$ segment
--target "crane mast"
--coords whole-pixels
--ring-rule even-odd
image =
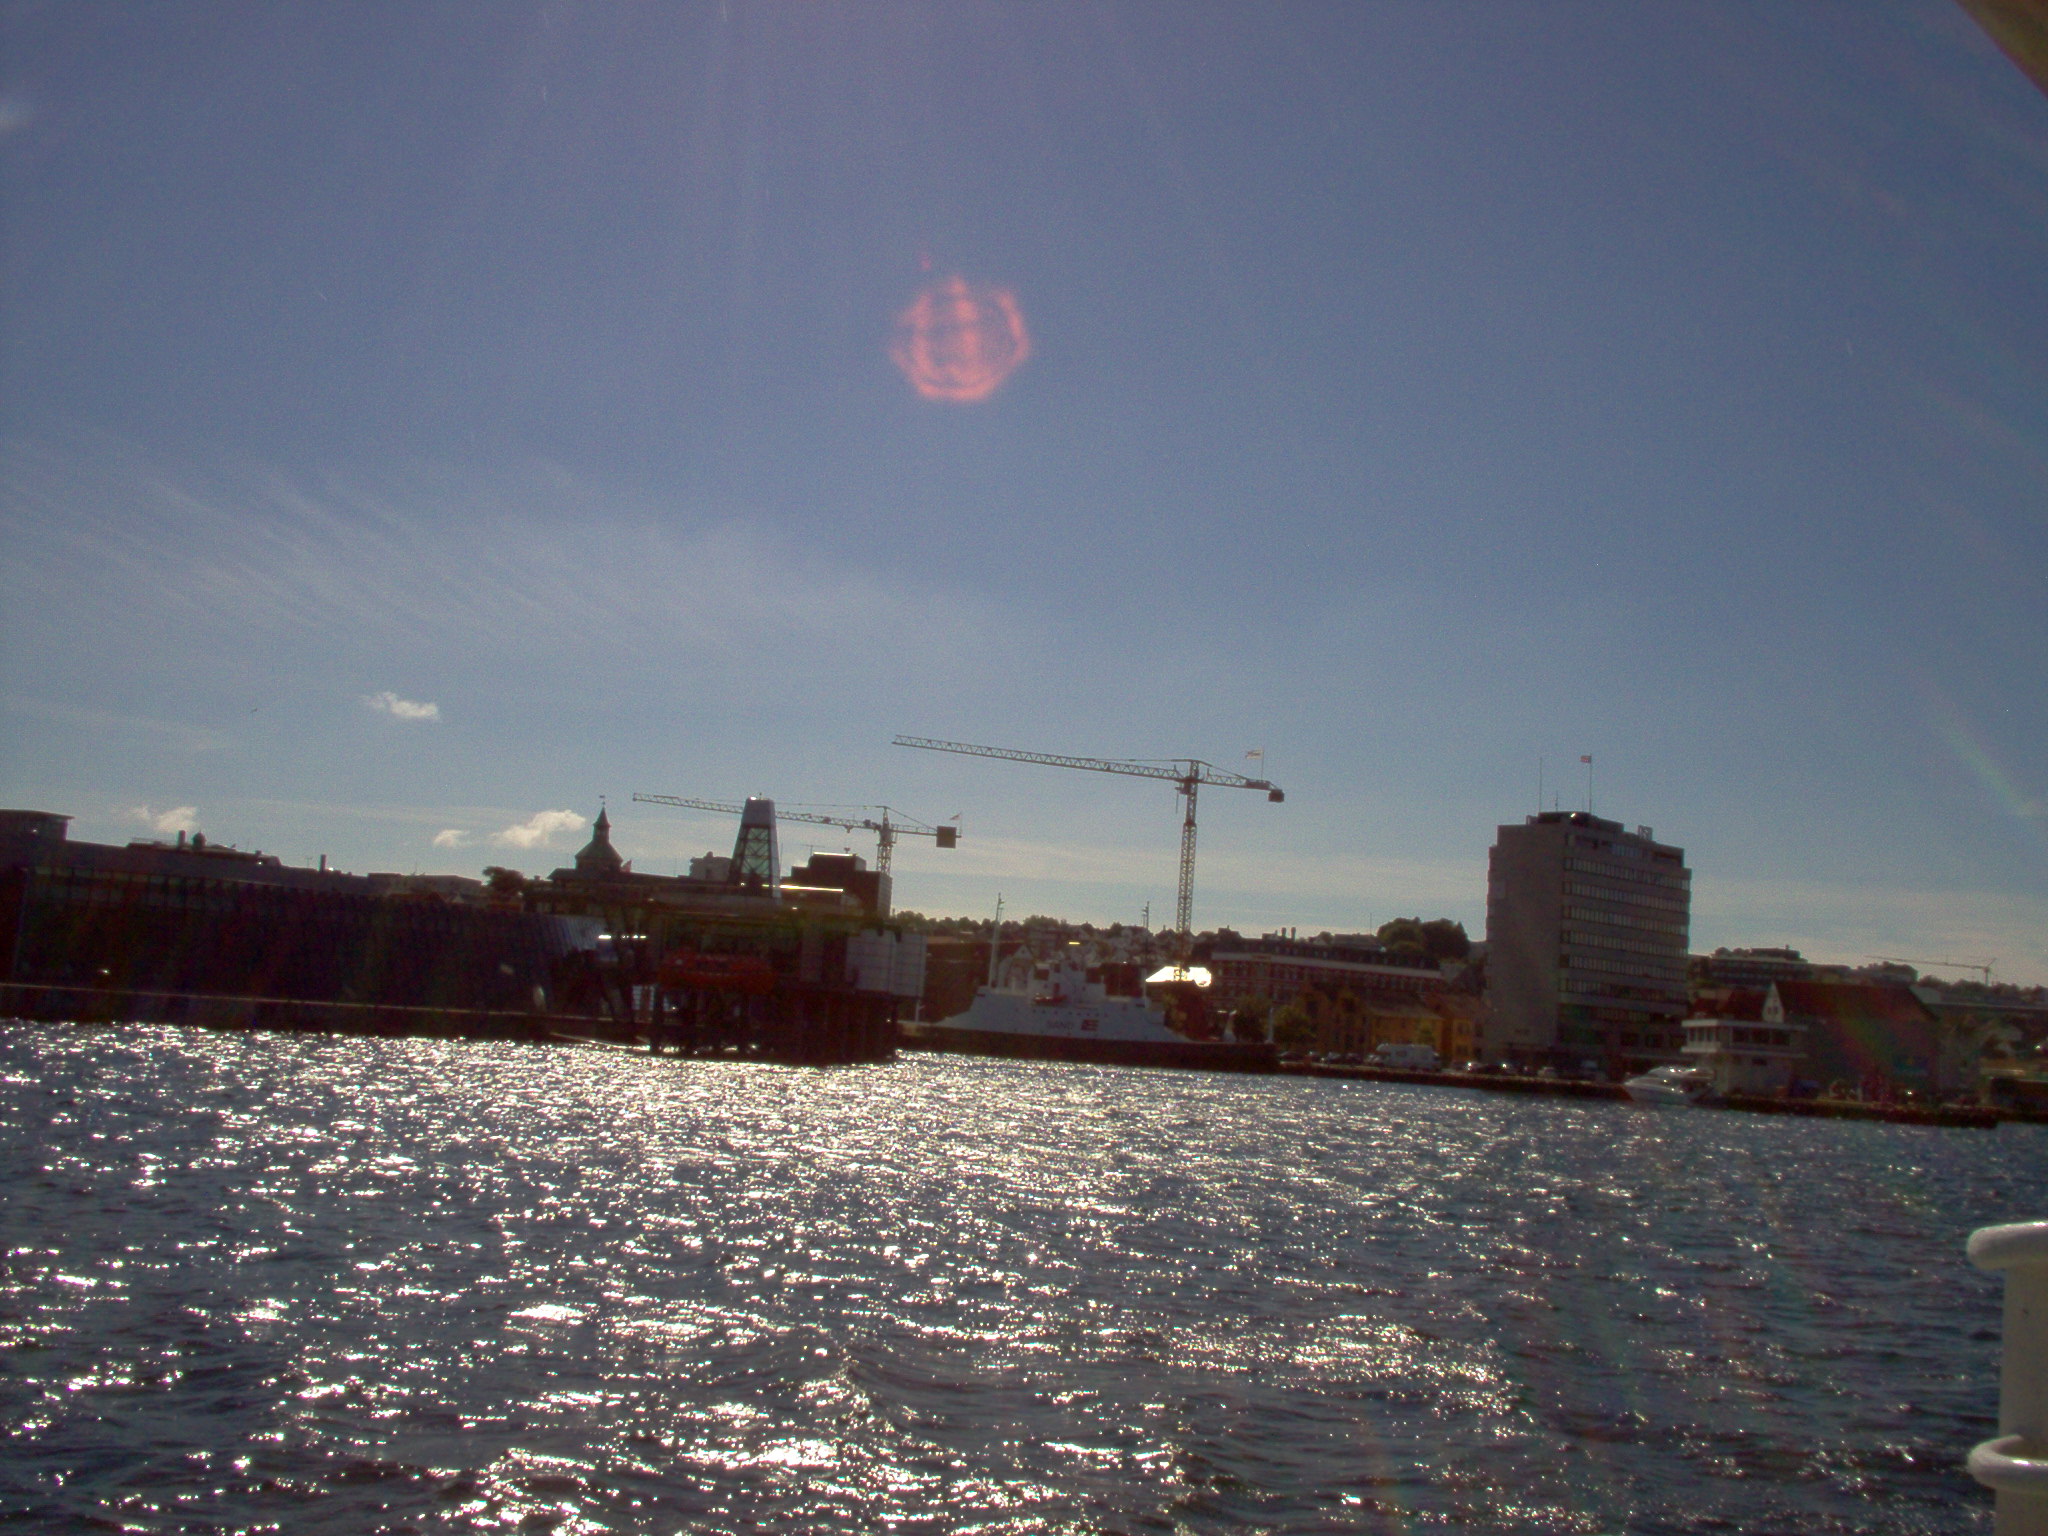
[[[1185,801],[1175,921],[1184,947],[1193,938],[1192,913],[1197,834],[1197,798],[1200,785],[1263,790],[1271,803],[1284,801],[1284,792],[1268,780],[1247,777],[1196,759],[1184,759],[1156,762],[1092,758],[904,736],[897,736],[894,745],[1106,773],[1171,781]]]

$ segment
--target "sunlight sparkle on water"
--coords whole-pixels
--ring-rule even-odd
[[[1975,1530],[1960,1448],[1990,1432],[1997,1288],[1961,1261],[1960,1236],[2048,1182],[2048,1138],[1699,1114],[1646,1116],[1622,1104],[1541,1103],[1408,1087],[918,1058],[880,1069],[833,1073],[514,1046],[19,1028],[0,1034],[0,1133],[12,1228],[0,1312],[18,1486],[57,1523],[196,1508],[235,1528],[294,1521],[288,1488],[319,1499],[335,1531],[427,1521],[447,1530],[943,1530],[1359,1528],[1588,1532],[1707,1515],[1736,1529]]]

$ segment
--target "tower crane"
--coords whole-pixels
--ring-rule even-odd
[[[1901,964],[1923,968],[1931,967],[1979,972],[1986,987],[1991,985],[1996,958],[1982,962],[1966,960],[1936,959],[1922,959],[1892,956],[1870,956],[1873,960],[1884,963]]]
[[[1184,945],[1192,939],[1192,901],[1197,834],[1196,811],[1198,788],[1202,785],[1264,790],[1270,803],[1284,801],[1284,792],[1268,780],[1249,778],[1199,760],[1184,759],[1156,762],[1099,759],[902,736],[897,736],[894,745],[1171,781],[1185,801],[1175,925]]]
[[[929,826],[887,806],[857,807],[879,812],[879,818],[828,815],[777,808],[776,815],[779,820],[834,826],[850,830],[867,830],[878,834],[877,872],[890,873],[894,844],[903,835],[932,836],[938,848],[957,847],[959,828],[951,826]],[[662,795],[634,793],[633,801],[739,815],[745,807],[738,803]]]

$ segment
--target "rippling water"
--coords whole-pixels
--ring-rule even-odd
[[[1360,1083],[1244,1078],[937,1058],[832,1072],[523,1046],[12,1026],[0,1032],[0,1200],[4,1200],[0,1511],[11,1528],[170,1531],[1984,1531],[1989,1506],[1959,1466],[1995,1413],[1999,1290],[1962,1258],[1970,1227],[2045,1214],[2048,1136],[2033,1126],[1990,1133],[1795,1121]]]

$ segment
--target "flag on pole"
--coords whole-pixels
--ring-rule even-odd
[[[1247,759],[1263,759],[1263,749],[1252,749],[1247,751],[1245,755]]]
[[[1593,757],[1590,755],[1581,755],[1579,761],[1583,764],[1591,765],[1593,762]]]

